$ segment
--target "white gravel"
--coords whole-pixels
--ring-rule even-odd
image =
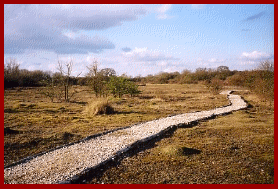
[[[247,107],[247,104],[237,95],[230,94],[231,91],[224,91],[220,94],[228,95],[231,105],[224,107],[217,108],[212,110],[206,111],[182,114],[151,121],[144,123],[138,124],[126,129],[120,130],[75,144],[68,146],[49,152],[23,163],[10,167],[4,169],[4,182],[7,183],[21,184],[26,183],[44,184],[57,183],[67,180],[83,172],[88,168],[94,167],[107,160],[113,158],[117,154],[128,150],[134,142],[147,140],[156,136],[165,129],[180,124],[188,124],[192,122],[218,115],[242,109]]]

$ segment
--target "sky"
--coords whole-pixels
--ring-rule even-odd
[[[20,65],[21,69],[50,71],[57,72],[58,61],[65,63],[72,61],[73,65],[72,75],[76,76],[80,73],[83,77],[88,71],[87,67],[95,61],[99,63],[99,69],[106,68],[113,68],[119,76],[123,74],[133,77],[145,76],[162,72],[181,72],[185,70],[195,71],[196,68],[210,68],[214,69],[220,66],[228,66],[230,70],[246,70],[255,69],[261,61],[274,60],[274,4],[268,4],[145,4],[114,5],[108,4],[80,4],[27,4],[4,4],[4,59],[5,63],[9,58],[15,58]]]

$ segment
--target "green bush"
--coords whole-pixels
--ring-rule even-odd
[[[109,81],[108,84],[108,88],[110,91],[114,96],[115,98],[117,95],[120,99],[124,94],[131,94],[129,95],[133,96],[140,93],[140,91],[138,89],[138,85],[137,85],[133,82],[128,80],[127,78],[121,77],[112,76]]]

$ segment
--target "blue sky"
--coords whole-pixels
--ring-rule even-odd
[[[131,76],[145,76],[149,74],[156,74],[163,71],[167,72],[182,71],[186,69],[193,71],[197,68],[216,68],[223,65],[228,67],[232,70],[245,70],[254,69],[262,61],[267,59],[274,60],[274,5],[254,4],[223,4],[186,4],[110,5],[8,5],[4,6],[4,59],[11,57],[16,58],[22,69],[34,70],[57,71],[58,60],[66,62],[73,59],[73,76],[81,72],[84,76],[88,71],[86,67],[98,60],[100,68],[114,68],[118,75],[125,74]]]

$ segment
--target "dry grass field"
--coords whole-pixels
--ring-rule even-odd
[[[202,122],[191,128],[179,128],[175,132],[165,136],[160,140],[155,142],[145,150],[138,149],[138,153],[131,153],[124,159],[120,160],[109,167],[108,170],[94,175],[94,178],[90,179],[87,183],[132,183],[141,184],[145,183],[174,184],[187,184],[191,183],[204,184],[273,184],[274,182],[274,112],[273,105],[268,102],[264,102],[254,94],[249,92],[239,92],[252,106],[245,110],[240,111],[208,121]]]
[[[74,86],[70,89],[77,91],[69,103],[63,102],[51,102],[51,99],[44,95],[46,88],[21,88],[5,90],[4,97],[4,125],[5,129],[4,144],[4,165],[7,165],[26,157],[32,155],[48,150],[67,143],[77,141],[90,135],[121,127],[128,126],[137,123],[151,120],[170,115],[195,111],[206,110],[228,104],[228,100],[223,95],[212,95],[204,85],[187,85],[173,84],[169,85],[165,84],[158,85],[152,84],[140,87],[142,93],[136,97],[125,96],[121,98],[108,97],[108,101],[115,111],[113,114],[92,116],[90,113],[90,103],[99,101],[92,92],[91,88],[84,86]]]
[[[191,128],[180,128],[175,131],[152,143],[142,149],[138,149],[136,153],[131,152],[127,158],[122,159],[90,178],[86,183],[274,183],[274,105],[263,101],[255,94],[246,91],[237,93],[241,95],[252,105],[246,110],[239,111],[225,116],[221,116],[216,119],[203,122]],[[82,86],[75,86],[71,89],[78,91],[70,103],[62,102],[63,103],[53,102],[41,93],[46,88],[32,88],[5,90],[4,103],[4,125],[5,129],[4,144],[4,164],[8,165],[25,157],[45,151],[70,142],[74,142],[93,134],[175,114],[212,109],[229,103],[225,96],[212,94],[203,84],[150,84],[140,87],[141,94],[133,98],[126,96],[119,98],[108,97],[108,101],[115,111],[113,114],[91,116],[88,108],[90,103],[99,101],[88,87]]]

